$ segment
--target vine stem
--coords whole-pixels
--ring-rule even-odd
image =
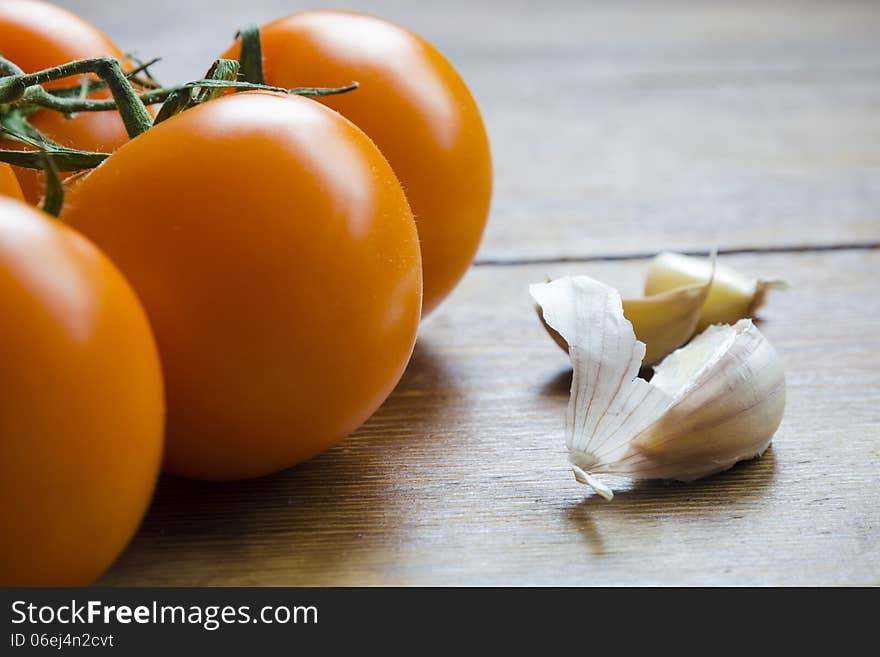
[[[57,171],[64,172],[76,171],[96,167],[107,158],[110,154],[98,152],[82,151],[65,147],[44,138],[36,139],[20,132],[11,130],[0,124],[0,136],[18,141],[30,146],[35,150],[12,150],[0,149],[0,161],[16,166],[37,169],[45,169],[45,154],[49,153],[52,157],[52,161]]]
[[[60,178],[58,169],[55,163],[52,155],[48,152],[42,152],[44,163],[43,169],[46,177],[46,184],[45,197],[43,205],[43,211],[52,216],[58,218],[63,207],[65,194],[64,187]]]
[[[240,62],[241,75],[243,80],[255,84],[265,84],[261,39],[259,28],[256,24],[249,24],[242,27],[236,36],[241,41]]]
[[[44,152],[49,152],[52,156],[54,164],[59,172],[73,172],[96,167],[109,157],[109,153],[81,151],[62,151],[48,150],[44,151],[32,150],[27,151],[21,150],[10,150],[0,149],[0,161],[19,167],[41,170],[45,168]]]
[[[358,88],[358,82],[342,87],[332,87],[328,88],[318,87],[283,88],[238,81],[228,81],[203,79],[183,84],[150,90],[139,95],[140,100],[145,106],[163,103],[174,93],[194,88],[229,88],[241,90],[265,90],[296,95],[315,97],[347,93]],[[115,99],[93,99],[57,96],[42,92],[41,87],[32,87],[15,103],[21,105],[35,105],[43,108],[68,114],[82,112],[112,111],[118,109]]]
[[[153,121],[145,106],[165,102],[170,96],[195,88],[230,88],[243,91],[260,89],[296,95],[315,97],[343,94],[358,89],[357,81],[342,87],[312,87],[284,88],[267,85],[254,79],[262,80],[262,68],[258,27],[250,26],[241,29],[242,42],[247,45],[247,57],[242,57],[243,64],[246,60],[251,71],[242,74],[246,81],[205,79],[178,85],[157,88],[138,94],[117,60],[108,57],[76,61],[26,75],[19,66],[0,55],[0,72],[7,74],[0,78],[0,104],[13,104],[20,107],[37,107],[68,114],[99,111],[119,111],[131,139],[152,127]],[[111,91],[112,99],[90,99],[81,95],[53,94],[39,86],[63,78],[86,73],[95,73]],[[86,92],[93,91],[87,83]]]
[[[106,81],[83,78],[82,82],[78,84],[64,87],[55,87],[47,91],[53,96],[64,97],[83,97],[95,92],[107,89]],[[140,63],[134,68],[125,72],[126,77],[140,88],[145,89],[157,89],[163,86],[151,78],[140,77],[140,73],[148,73],[147,68],[159,62],[162,58],[155,58],[146,62]],[[131,59],[130,54],[125,57]]]
[[[106,82],[130,138],[140,135],[152,126],[152,118],[132,85],[123,72],[118,60],[108,57],[79,60],[26,75],[9,60],[3,60],[3,67],[7,70],[18,69],[19,73],[0,78],[0,103],[11,103],[21,100],[32,87],[37,91],[32,91],[32,96],[45,100],[54,98],[39,85],[72,76],[93,73]]]
[[[130,138],[134,138],[151,128],[155,123],[145,107],[150,104],[165,103],[155,122],[220,95],[223,89],[250,90],[264,90],[304,96],[321,96],[345,93],[357,89],[358,83],[333,88],[307,87],[288,89],[266,85],[262,82],[238,81],[239,62],[221,59],[216,61],[205,79],[174,86],[150,89],[139,95],[124,72],[118,60],[108,57],[80,60],[28,74],[14,63],[0,55],[0,115],[0,134],[27,144],[36,150],[0,150],[0,161],[17,166],[46,170],[55,189],[60,187],[57,173],[93,168],[109,157],[108,153],[81,151],[64,147],[51,141],[30,128],[26,116],[43,108],[67,114],[88,111],[107,111],[118,110]],[[93,85],[86,77],[78,88],[66,87],[59,93],[51,93],[40,86],[49,82],[84,74],[96,74],[103,82],[110,91],[113,99],[88,99]],[[262,64],[258,27],[250,26],[241,31],[242,40],[247,43],[249,77],[262,81]],[[57,193],[53,193],[46,210],[55,211],[61,202]],[[150,63],[141,64],[140,70],[145,70]]]

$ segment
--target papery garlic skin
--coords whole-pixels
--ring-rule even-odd
[[[701,310],[708,296],[712,278],[710,264],[710,277],[704,282],[687,285],[644,298],[623,300],[623,311],[626,318],[632,325],[637,339],[645,344],[646,350],[641,367],[646,367],[659,361],[684,343],[694,335],[701,315]],[[568,352],[569,346],[565,339],[545,321],[541,306],[536,304],[536,311],[540,321],[550,336],[564,351]]]
[[[691,481],[731,468],[736,462],[759,456],[766,450],[781,422],[785,404],[785,377],[777,352],[749,319],[743,319],[733,326],[719,325],[710,327],[687,346],[671,354],[656,369],[650,384],[672,395],[674,402],[659,419],[630,442],[630,455],[616,465],[617,471],[636,473],[639,477]],[[712,350],[708,361],[684,381],[678,369],[687,369],[682,363],[707,347]]]
[[[782,281],[754,279],[724,265],[716,265],[714,271],[714,276],[706,299],[701,310],[696,330],[701,331],[713,324],[732,324],[740,319],[752,317],[764,305],[768,290],[785,286]],[[668,252],[663,252],[653,258],[649,265],[644,290],[646,295],[655,295],[688,285],[710,282],[713,265],[712,260]]]
[[[651,383],[637,377],[646,348],[636,339],[632,326],[624,316],[621,298],[615,290],[584,275],[530,286],[530,292],[542,310],[545,321],[567,341],[573,368],[571,395],[566,417],[566,442],[576,479],[593,487],[601,495],[611,500],[612,492],[594,474],[626,475],[638,479],[671,479],[690,481],[727,469],[740,460],[758,456],[767,448],[782,419],[785,400],[785,378],[778,354],[749,319],[732,326],[713,326],[686,346],[670,354],[655,370]]]

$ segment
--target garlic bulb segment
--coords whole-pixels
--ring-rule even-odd
[[[707,298],[710,287],[710,280],[705,282],[688,285],[664,292],[638,299],[623,300],[623,314],[630,321],[637,339],[645,343],[646,352],[642,365],[646,366],[654,364],[678,348],[694,335],[700,318],[702,308]]]
[[[712,324],[725,323],[732,324],[740,319],[753,317],[758,309],[764,305],[768,290],[785,286],[784,282],[777,280],[764,280],[752,278],[724,265],[717,265],[714,270],[714,276],[697,325],[697,330],[701,331]],[[655,257],[649,265],[645,286],[645,295],[655,295],[684,286],[708,282],[712,276],[713,264],[710,260],[668,252],[664,252]]]
[[[694,335],[701,314],[701,310],[708,296],[712,278],[713,259],[711,263],[709,277],[705,281],[684,285],[678,288],[642,298],[623,300],[623,313],[632,326],[637,339],[646,344],[646,352],[641,365],[645,367],[654,364],[683,344]],[[551,337],[566,353],[569,349],[566,339],[550,326],[545,320],[541,306],[537,304],[536,309],[540,321]]]
[[[599,494],[609,500],[614,494],[596,475],[622,475],[637,479],[669,479],[691,481],[729,468],[739,461],[763,454],[781,421],[785,402],[785,381],[780,359],[772,346],[748,319],[731,326],[713,326],[659,363],[650,382],[637,377],[646,350],[624,316],[622,299],[614,289],[583,275],[530,286],[530,293],[542,309],[544,320],[568,342],[573,371],[571,394],[565,421],[566,442],[576,479],[592,487]]]

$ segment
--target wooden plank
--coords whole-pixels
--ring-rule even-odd
[[[880,13],[872,3],[749,2],[724,4],[692,1],[615,3],[554,2],[488,4],[459,1],[453,3],[367,2],[351,4],[413,27],[446,51],[469,82],[485,113],[496,164],[496,191],[492,216],[479,257],[484,262],[683,250],[880,242],[880,38]],[[134,1],[69,0],[65,3],[106,27],[121,42],[147,56],[159,53],[167,58],[157,69],[168,80],[198,77],[242,22],[267,20],[298,9],[283,0],[251,5],[230,2],[166,3],[162,11],[138,12]]]
[[[518,105],[509,93],[500,112],[495,96],[489,106],[497,165],[495,209],[480,256],[481,260],[499,260],[656,252],[660,250],[707,250],[714,245],[729,248],[880,242],[880,122],[876,120],[880,99],[880,76],[873,80],[851,79],[805,83],[790,81],[751,84],[607,86],[571,92],[571,102],[535,96]],[[576,90],[569,69],[560,68],[547,75],[549,86]]]
[[[773,293],[760,327],[779,350],[787,367],[788,407],[772,448],[764,457],[693,485],[652,483],[635,486],[608,504],[575,483],[566,465],[561,431],[569,381],[567,359],[538,327],[527,292],[527,283],[570,273],[587,273],[627,290],[638,289],[645,261],[474,268],[451,299],[425,324],[411,365],[394,395],[358,433],[333,450],[295,469],[256,481],[221,485],[165,479],[139,535],[101,584],[123,585],[604,584],[880,584],[880,298],[876,293],[880,251],[748,255],[725,258],[725,262],[757,275],[788,279],[791,289]]]

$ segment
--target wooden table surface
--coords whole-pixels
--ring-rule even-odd
[[[108,585],[466,585],[479,584],[880,585],[880,37],[880,4],[873,2],[584,2],[573,0],[420,3],[385,0],[349,3],[412,27],[444,50],[468,82],[484,111],[496,161],[496,192],[490,222],[477,262],[451,298],[424,324],[410,367],[394,394],[363,428],[332,451],[279,475],[239,484],[207,484],[164,478],[139,535],[100,583]],[[576,483],[567,467],[562,432],[570,375],[567,359],[544,334],[533,314],[526,286],[547,276],[584,272],[629,291],[638,290],[648,257],[661,250],[705,251],[717,244],[724,262],[759,276],[785,278],[791,289],[773,293],[760,326],[785,360],[788,385],[786,416],[766,456],[695,484],[646,483],[632,486],[607,503]],[[62,1],[106,30],[125,48],[166,57],[156,70],[166,82],[197,78],[241,23],[265,21],[306,6],[289,0],[239,2],[154,0],[145,13],[140,2]]]

